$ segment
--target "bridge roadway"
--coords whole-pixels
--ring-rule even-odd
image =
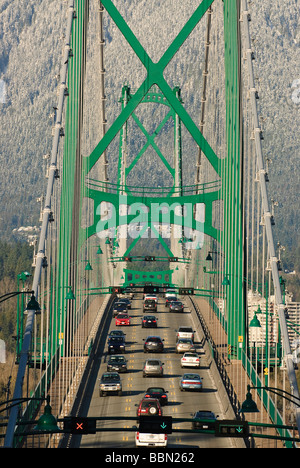
[[[221,419],[225,419],[225,413],[209,369],[206,363],[206,357],[201,344],[203,337],[196,315],[186,307],[184,313],[170,313],[165,307],[164,298],[160,296],[158,302],[158,310],[156,314],[158,321],[158,328],[142,328],[141,321],[144,314],[142,307],[143,301],[141,292],[132,299],[132,309],[128,312],[132,318],[130,326],[121,326],[122,330],[126,333],[126,342],[127,346],[125,355],[128,360],[128,372],[121,374],[123,391],[122,396],[109,395],[104,397],[99,397],[99,379],[106,370],[107,352],[107,333],[111,330],[117,328],[113,317],[108,320],[105,331],[101,338],[100,346],[95,357],[96,363],[93,377],[88,385],[80,415],[94,417],[117,416],[136,416],[137,406],[148,387],[156,385],[164,387],[168,392],[169,404],[163,407],[163,414],[166,416],[190,418],[196,410],[203,409],[213,411]],[[200,357],[201,367],[197,371],[203,379],[203,392],[179,391],[179,378],[186,371],[193,371],[193,369],[182,369],[180,363],[181,355],[175,352],[176,335],[175,330],[181,325],[191,325],[196,332],[195,344]],[[69,447],[94,448],[130,448],[135,447],[135,432],[121,432],[99,432],[92,434],[80,436],[73,436]],[[168,436],[168,448],[187,447],[214,448],[236,448],[236,441],[231,438],[217,438],[211,434],[173,433]],[[156,357],[164,363],[164,377],[143,377],[142,368],[146,358]],[[161,354],[143,352],[143,339],[152,334],[157,335],[164,339],[165,351]],[[125,428],[137,425],[135,421],[120,420],[100,422],[105,427]],[[173,423],[173,427],[191,429],[191,422]]]

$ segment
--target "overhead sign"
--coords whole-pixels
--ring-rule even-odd
[[[69,417],[71,418],[66,418],[64,421],[64,432],[67,432],[73,434],[92,434],[96,433],[96,419],[85,417]]]
[[[179,295],[194,295],[194,288],[179,288]]]
[[[172,434],[172,417],[170,416],[162,417],[164,416],[140,416],[139,421],[139,433],[168,434]]]
[[[248,423],[247,421],[227,420],[218,420],[220,421],[216,421],[215,430],[215,436],[218,437],[248,437],[249,435],[249,428]]]

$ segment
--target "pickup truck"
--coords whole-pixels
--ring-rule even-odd
[[[167,445],[167,434],[160,434],[144,433],[136,432],[135,437],[135,444],[137,447],[140,446],[151,446],[166,447]]]

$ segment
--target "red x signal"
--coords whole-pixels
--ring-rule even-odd
[[[64,430],[67,432],[74,434],[91,434],[96,433],[96,421],[94,418],[82,417],[67,417],[69,418],[65,418],[64,425]]]

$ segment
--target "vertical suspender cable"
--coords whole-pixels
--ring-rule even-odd
[[[254,125],[255,145],[261,192],[262,207],[266,229],[266,234],[268,245],[275,296],[275,301],[278,308],[278,313],[282,336],[288,375],[292,394],[299,399],[299,392],[288,333],[284,310],[285,306],[283,301],[279,278],[278,261],[276,255],[273,237],[271,218],[272,218],[269,206],[266,184],[265,170],[263,161],[260,129],[259,125],[256,98],[256,93],[253,69],[249,27],[249,16],[247,6],[247,0],[241,0],[243,25],[244,29],[249,78],[250,96]],[[295,411],[296,424],[300,433],[300,409],[298,406]]]
[[[209,48],[210,42],[211,20],[212,9],[211,5],[207,11],[206,41],[205,42],[205,55],[203,77],[203,86],[201,104],[201,111],[200,130],[203,134],[204,122],[205,110],[206,96],[208,69]],[[200,146],[198,152],[198,157],[196,169],[196,178],[195,182],[196,186],[196,193],[198,194],[200,190],[198,186],[201,182],[201,157],[202,151]]]
[[[61,130],[63,109],[65,95],[71,36],[74,13],[74,0],[70,0],[68,8],[68,16],[66,34],[66,40],[60,75],[61,80],[59,98],[57,109],[57,117],[52,147],[49,175],[44,209],[35,270],[33,281],[32,289],[37,297],[41,276],[42,266],[43,257],[44,258],[52,195],[57,165],[57,156]],[[22,348],[16,381],[13,398],[19,400],[22,396],[22,391],[24,376],[25,375],[34,322],[35,311],[29,309],[27,318]],[[19,408],[15,405],[11,410],[4,443],[4,447],[8,448],[13,446],[13,439]]]

